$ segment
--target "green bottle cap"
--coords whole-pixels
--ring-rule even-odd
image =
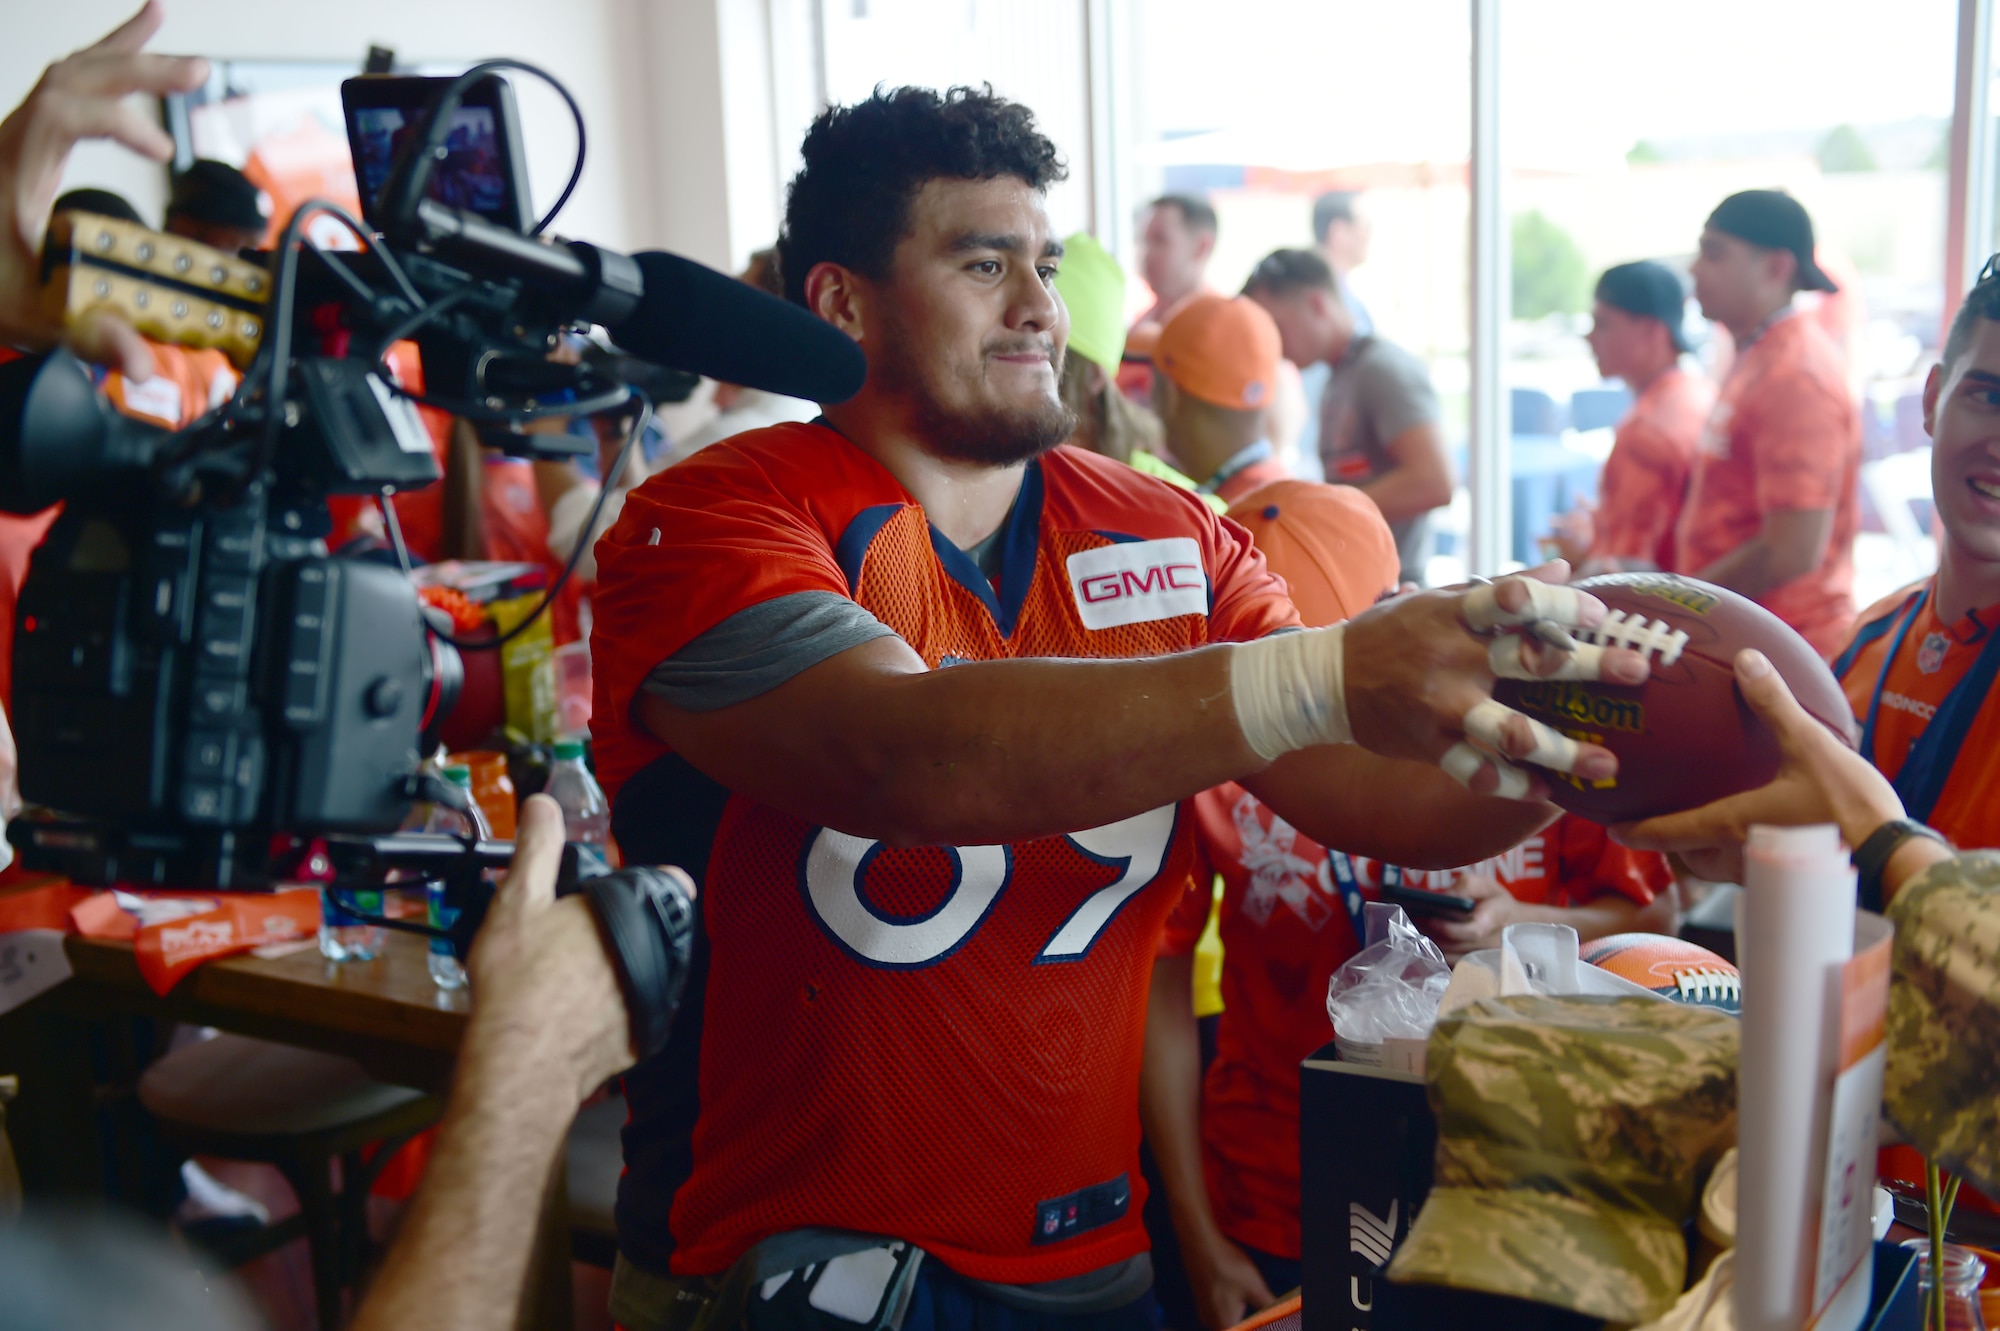
[[[553,750],[555,758],[559,761],[578,760],[583,759],[585,747],[583,742],[579,740],[562,740],[555,743]]]
[[[456,764],[445,766],[443,775],[447,781],[465,788],[470,789],[471,785],[471,772],[469,766]]]

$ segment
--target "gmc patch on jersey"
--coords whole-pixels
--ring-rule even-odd
[[[1069,555],[1066,564],[1075,602],[1085,628],[1096,631],[1208,611],[1208,584],[1197,541],[1187,536],[1114,544]]]

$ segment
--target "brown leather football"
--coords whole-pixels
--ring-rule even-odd
[[[1590,578],[1574,584],[1603,601],[1611,612],[1597,629],[1576,634],[1583,641],[1634,648],[1646,654],[1653,670],[1641,687],[1565,681],[1498,681],[1496,699],[1570,736],[1602,745],[1617,754],[1620,769],[1614,780],[1592,783],[1545,771],[1558,806],[1606,824],[1686,810],[1768,783],[1778,772],[1780,755],[1775,736],[1754,716],[1736,688],[1732,659],[1744,648],[1756,648],[1770,659],[1805,709],[1851,745],[1852,714],[1844,694],[1826,663],[1804,639],[1765,608],[1730,590],[1688,578],[1658,573],[1628,573]]]

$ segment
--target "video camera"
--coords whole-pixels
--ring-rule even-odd
[[[26,863],[88,882],[257,889],[292,874],[312,847],[327,847],[337,890],[378,885],[389,873],[439,875],[459,887],[461,919],[479,918],[478,884],[511,848],[398,833],[416,801],[463,798],[420,772],[463,677],[459,652],[498,646],[455,642],[420,609],[387,496],[440,478],[413,400],[474,422],[485,440],[519,456],[567,456],[590,446],[565,433],[530,432],[542,420],[608,412],[630,417],[629,451],[666,367],[825,402],[857,391],[866,368],[855,344],[806,312],[671,253],[628,254],[540,235],[581,178],[584,128],[574,101],[556,80],[524,63],[499,59],[444,80],[365,75],[346,82],[343,97],[366,222],[323,200],[302,205],[271,252],[235,257],[108,218],[64,213],[53,221],[42,265],[50,305],[72,323],[109,308],[155,339],[222,350],[245,374],[235,396],[181,433],[158,430],[111,411],[85,367],[61,350],[0,366],[0,508],[23,514],[65,506],[32,562],[16,611],[13,708],[24,798],[39,809],[7,831]],[[533,222],[518,123],[504,68],[545,78],[577,114],[578,160],[555,208]],[[328,496],[377,495],[403,567],[328,554]],[[566,330],[601,325],[614,349],[564,364],[550,357]],[[387,368],[391,346],[408,338],[420,348],[426,391],[416,399]],[[355,234],[359,251],[322,249],[306,227],[326,217]],[[678,889],[653,880],[639,895],[658,913]],[[569,856],[566,885],[591,889]]]

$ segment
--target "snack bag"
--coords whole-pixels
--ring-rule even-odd
[[[507,727],[536,743],[550,743],[557,737],[560,713],[554,661],[553,633],[549,616],[543,615],[499,648]],[[544,597],[538,592],[490,603],[486,608],[499,634],[503,637],[537,610]]]

